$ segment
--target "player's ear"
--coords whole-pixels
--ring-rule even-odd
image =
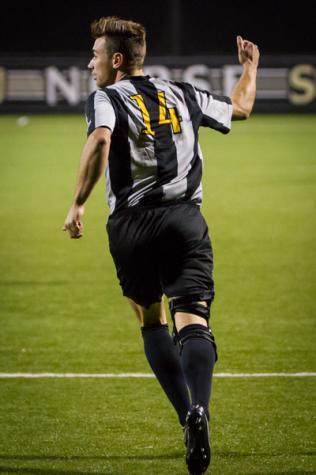
[[[114,53],[112,59],[112,63],[113,69],[118,69],[122,66],[124,58],[123,59],[123,54],[119,52],[115,52],[117,53]]]

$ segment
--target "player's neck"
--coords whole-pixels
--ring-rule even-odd
[[[115,83],[116,82],[117,82],[126,78],[126,77],[137,76],[143,76],[144,74],[144,73],[143,69],[135,69],[127,72],[125,71],[118,71],[117,74]]]

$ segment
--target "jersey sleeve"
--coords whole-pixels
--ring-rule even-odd
[[[230,97],[216,95],[204,90],[199,89],[194,87],[194,91],[197,102],[202,112],[203,116],[201,123],[201,126],[209,127],[219,131],[225,134],[229,132],[231,128],[231,122],[233,109]]]
[[[115,126],[116,120],[116,116],[115,111],[109,98],[105,91],[98,90],[98,91],[92,93],[88,98],[86,104],[86,119],[88,127],[87,133],[88,137],[96,128],[101,127],[107,127],[113,132]]]

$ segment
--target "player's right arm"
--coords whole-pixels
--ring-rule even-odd
[[[257,45],[247,40],[245,40],[240,36],[237,37],[238,57],[240,63],[243,67],[242,75],[232,91],[231,98],[233,109],[232,120],[243,120],[249,118],[255,101],[256,93],[256,84],[257,70],[259,59],[259,51]]]
[[[111,139],[111,131],[107,128],[96,128],[89,136],[81,154],[79,170],[73,202],[67,215],[64,225],[63,230],[68,232],[71,238],[80,238],[82,235],[82,218],[84,211],[84,204],[88,198],[92,190],[99,179],[104,173],[108,158]]]
[[[81,155],[79,170],[73,201],[66,218],[63,228],[64,231],[68,231],[71,238],[76,239],[82,237],[82,217],[84,213],[84,205],[96,183],[104,173],[108,159],[111,141],[111,136],[115,123],[115,116],[113,108],[105,92],[99,91],[90,95],[87,101],[86,107],[86,111],[88,126],[88,138]]]

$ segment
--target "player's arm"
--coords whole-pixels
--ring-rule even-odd
[[[98,127],[90,134],[81,154],[79,170],[74,196],[73,203],[69,211],[64,224],[63,230],[68,231],[71,238],[80,238],[82,235],[82,223],[81,219],[84,212],[84,204],[88,198],[93,188],[99,179],[104,173],[108,158],[111,140],[111,129],[104,127]]]
[[[243,67],[242,75],[232,91],[231,98],[233,109],[232,120],[242,120],[247,119],[250,115],[254,104],[256,93],[256,84],[257,70],[259,59],[259,51],[257,45],[247,40],[245,40],[240,36],[237,37],[238,57],[240,63]]]

